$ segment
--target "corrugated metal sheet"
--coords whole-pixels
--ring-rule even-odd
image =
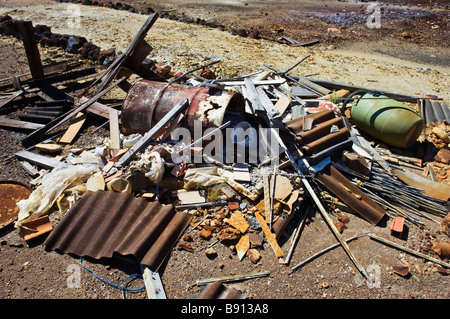
[[[88,256],[96,259],[105,258],[112,258],[115,252],[122,255],[132,255],[141,264],[146,266],[153,271],[157,271],[175,243],[188,225],[191,218],[189,214],[175,211],[173,205],[164,205],[158,202],[149,202],[145,199],[134,197],[127,193],[118,193],[110,191],[88,191],[83,196],[66,214],[63,219],[59,222],[44,243],[47,250],[54,250],[83,257]]]

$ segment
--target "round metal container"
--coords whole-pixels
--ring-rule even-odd
[[[0,180],[0,196],[2,204],[0,206],[0,229],[10,224],[17,219],[19,211],[17,204],[20,200],[27,199],[31,195],[32,191],[31,187],[23,183],[18,181],[8,180]]]
[[[389,145],[400,148],[407,148],[415,142],[423,130],[424,124],[423,119],[413,110],[405,106],[399,102],[382,95],[376,96],[369,94],[364,94],[356,105],[351,108],[351,121],[365,132],[372,136]]]
[[[239,93],[205,87],[196,87],[174,83],[169,85],[164,82],[142,80],[135,83],[129,91],[123,105],[121,117],[122,133],[128,135],[135,133],[143,134],[151,129],[166,114],[178,103],[186,98],[189,100],[189,106],[184,119],[183,126],[191,130],[194,128],[194,121],[201,121],[203,129],[211,127],[218,127],[223,124],[227,112],[245,112],[245,102],[243,96]]]

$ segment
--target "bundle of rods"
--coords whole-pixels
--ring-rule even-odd
[[[386,210],[389,217],[399,216],[403,217],[407,220],[415,224],[423,224],[420,218],[425,218],[440,224],[440,222],[428,215],[422,213],[425,212],[438,217],[444,217],[448,214],[448,210],[444,205],[446,201],[425,194],[423,190],[405,184],[394,174],[390,173],[383,169],[373,165],[370,179],[367,181],[358,182],[354,180],[351,181],[362,190],[382,207]]]

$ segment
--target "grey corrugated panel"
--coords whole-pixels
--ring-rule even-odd
[[[436,101],[432,103],[433,110],[437,121],[436,123],[442,123],[446,118],[440,103]]]
[[[445,102],[444,100],[441,104],[441,109],[442,107],[443,112],[445,115],[446,120],[450,123],[450,110],[446,103]]]
[[[431,102],[427,99],[428,100],[424,100],[424,108],[425,112],[426,124],[432,125],[431,124],[434,122],[436,122],[436,119],[433,111]]]
[[[149,202],[145,199],[134,197],[127,193],[118,193],[110,191],[98,191],[94,192],[88,191],[83,196],[66,214],[56,226],[44,243],[47,250],[55,250],[65,253],[69,253],[84,257],[88,256],[97,259],[104,258],[112,258],[115,253],[134,256],[139,263],[146,266],[156,272],[177,240],[189,223],[191,218],[189,214],[176,212],[172,205],[164,205],[158,202]]]

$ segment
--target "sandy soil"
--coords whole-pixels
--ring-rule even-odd
[[[161,271],[161,278],[169,299],[186,299],[203,289],[195,285],[196,280],[229,275],[247,274],[256,271],[269,271],[271,276],[229,284],[229,286],[238,289],[251,299],[449,299],[449,277],[438,272],[436,266],[424,260],[375,242],[367,237],[362,237],[349,244],[363,266],[378,265],[381,272],[381,284],[379,288],[370,287],[362,281],[352,262],[341,248],[335,249],[307,264],[298,271],[291,273],[290,268],[279,264],[267,242],[261,251],[262,259],[255,265],[247,257],[240,261],[227,245],[214,244],[218,256],[210,260],[203,251],[212,241],[201,240],[196,231],[192,232],[194,252],[174,249]],[[383,50],[367,50],[373,43],[346,42],[342,48],[330,47],[328,43],[317,47],[293,47],[272,41],[237,36],[227,31],[191,23],[187,24],[171,19],[160,18],[150,30],[147,40],[153,47],[152,58],[172,66],[172,70],[185,72],[212,60],[221,59],[221,63],[214,65],[213,69],[219,77],[231,77],[266,69],[265,64],[281,71],[287,69],[306,56],[311,56],[291,73],[301,75],[313,74],[317,78],[419,96],[436,95],[449,101],[449,66],[438,59],[424,63],[421,54],[438,55],[436,46],[426,50],[415,42],[411,44],[412,51],[421,47],[420,57],[407,60],[384,54]],[[122,291],[102,282],[83,269],[77,257],[43,251],[42,240],[31,244],[24,242],[15,229],[2,229],[0,253],[0,299],[116,299],[125,297]],[[123,51],[148,16],[129,12],[81,5],[81,29],[67,28],[67,4],[61,3],[0,8],[0,15],[7,13],[17,19],[30,19],[35,24],[51,25],[53,32],[75,34],[84,37],[105,49],[113,47]],[[316,252],[335,243],[335,238],[318,212],[305,228],[292,257],[292,266]],[[95,270],[100,277],[119,284],[129,275],[136,271],[134,266],[125,262],[85,260],[82,264]],[[438,223],[426,221],[426,227],[408,226],[408,239],[393,239],[402,244],[415,247],[426,245],[430,239],[449,239],[439,231]],[[374,233],[388,238],[390,230],[385,224],[374,227],[355,215],[350,215],[350,221],[343,233],[345,239],[357,234]],[[79,268],[81,276],[81,288],[69,288],[68,280],[72,266]],[[245,12],[254,12],[253,1],[230,1],[226,4]],[[406,262],[410,265],[410,276],[404,277],[395,274],[392,267]],[[145,291],[124,294],[127,299],[146,299]],[[15,176],[26,180],[26,174],[3,171],[3,177]],[[51,49],[42,49],[42,54],[51,58],[56,53]],[[281,248],[286,251],[290,246],[290,239],[285,237]],[[192,6],[199,14],[199,8],[193,4],[183,3],[187,13]],[[210,10],[220,17],[223,12],[207,6],[204,10]],[[3,42],[13,46],[15,40],[2,38]],[[93,136],[84,136],[77,143],[84,143]],[[167,7],[172,9],[176,2],[165,1]],[[332,37],[340,31],[330,30],[327,34]],[[142,281],[133,282],[136,288],[142,286]],[[267,12],[274,3],[267,2]],[[108,134],[103,129],[98,134]],[[381,39],[377,44],[383,48]]]

